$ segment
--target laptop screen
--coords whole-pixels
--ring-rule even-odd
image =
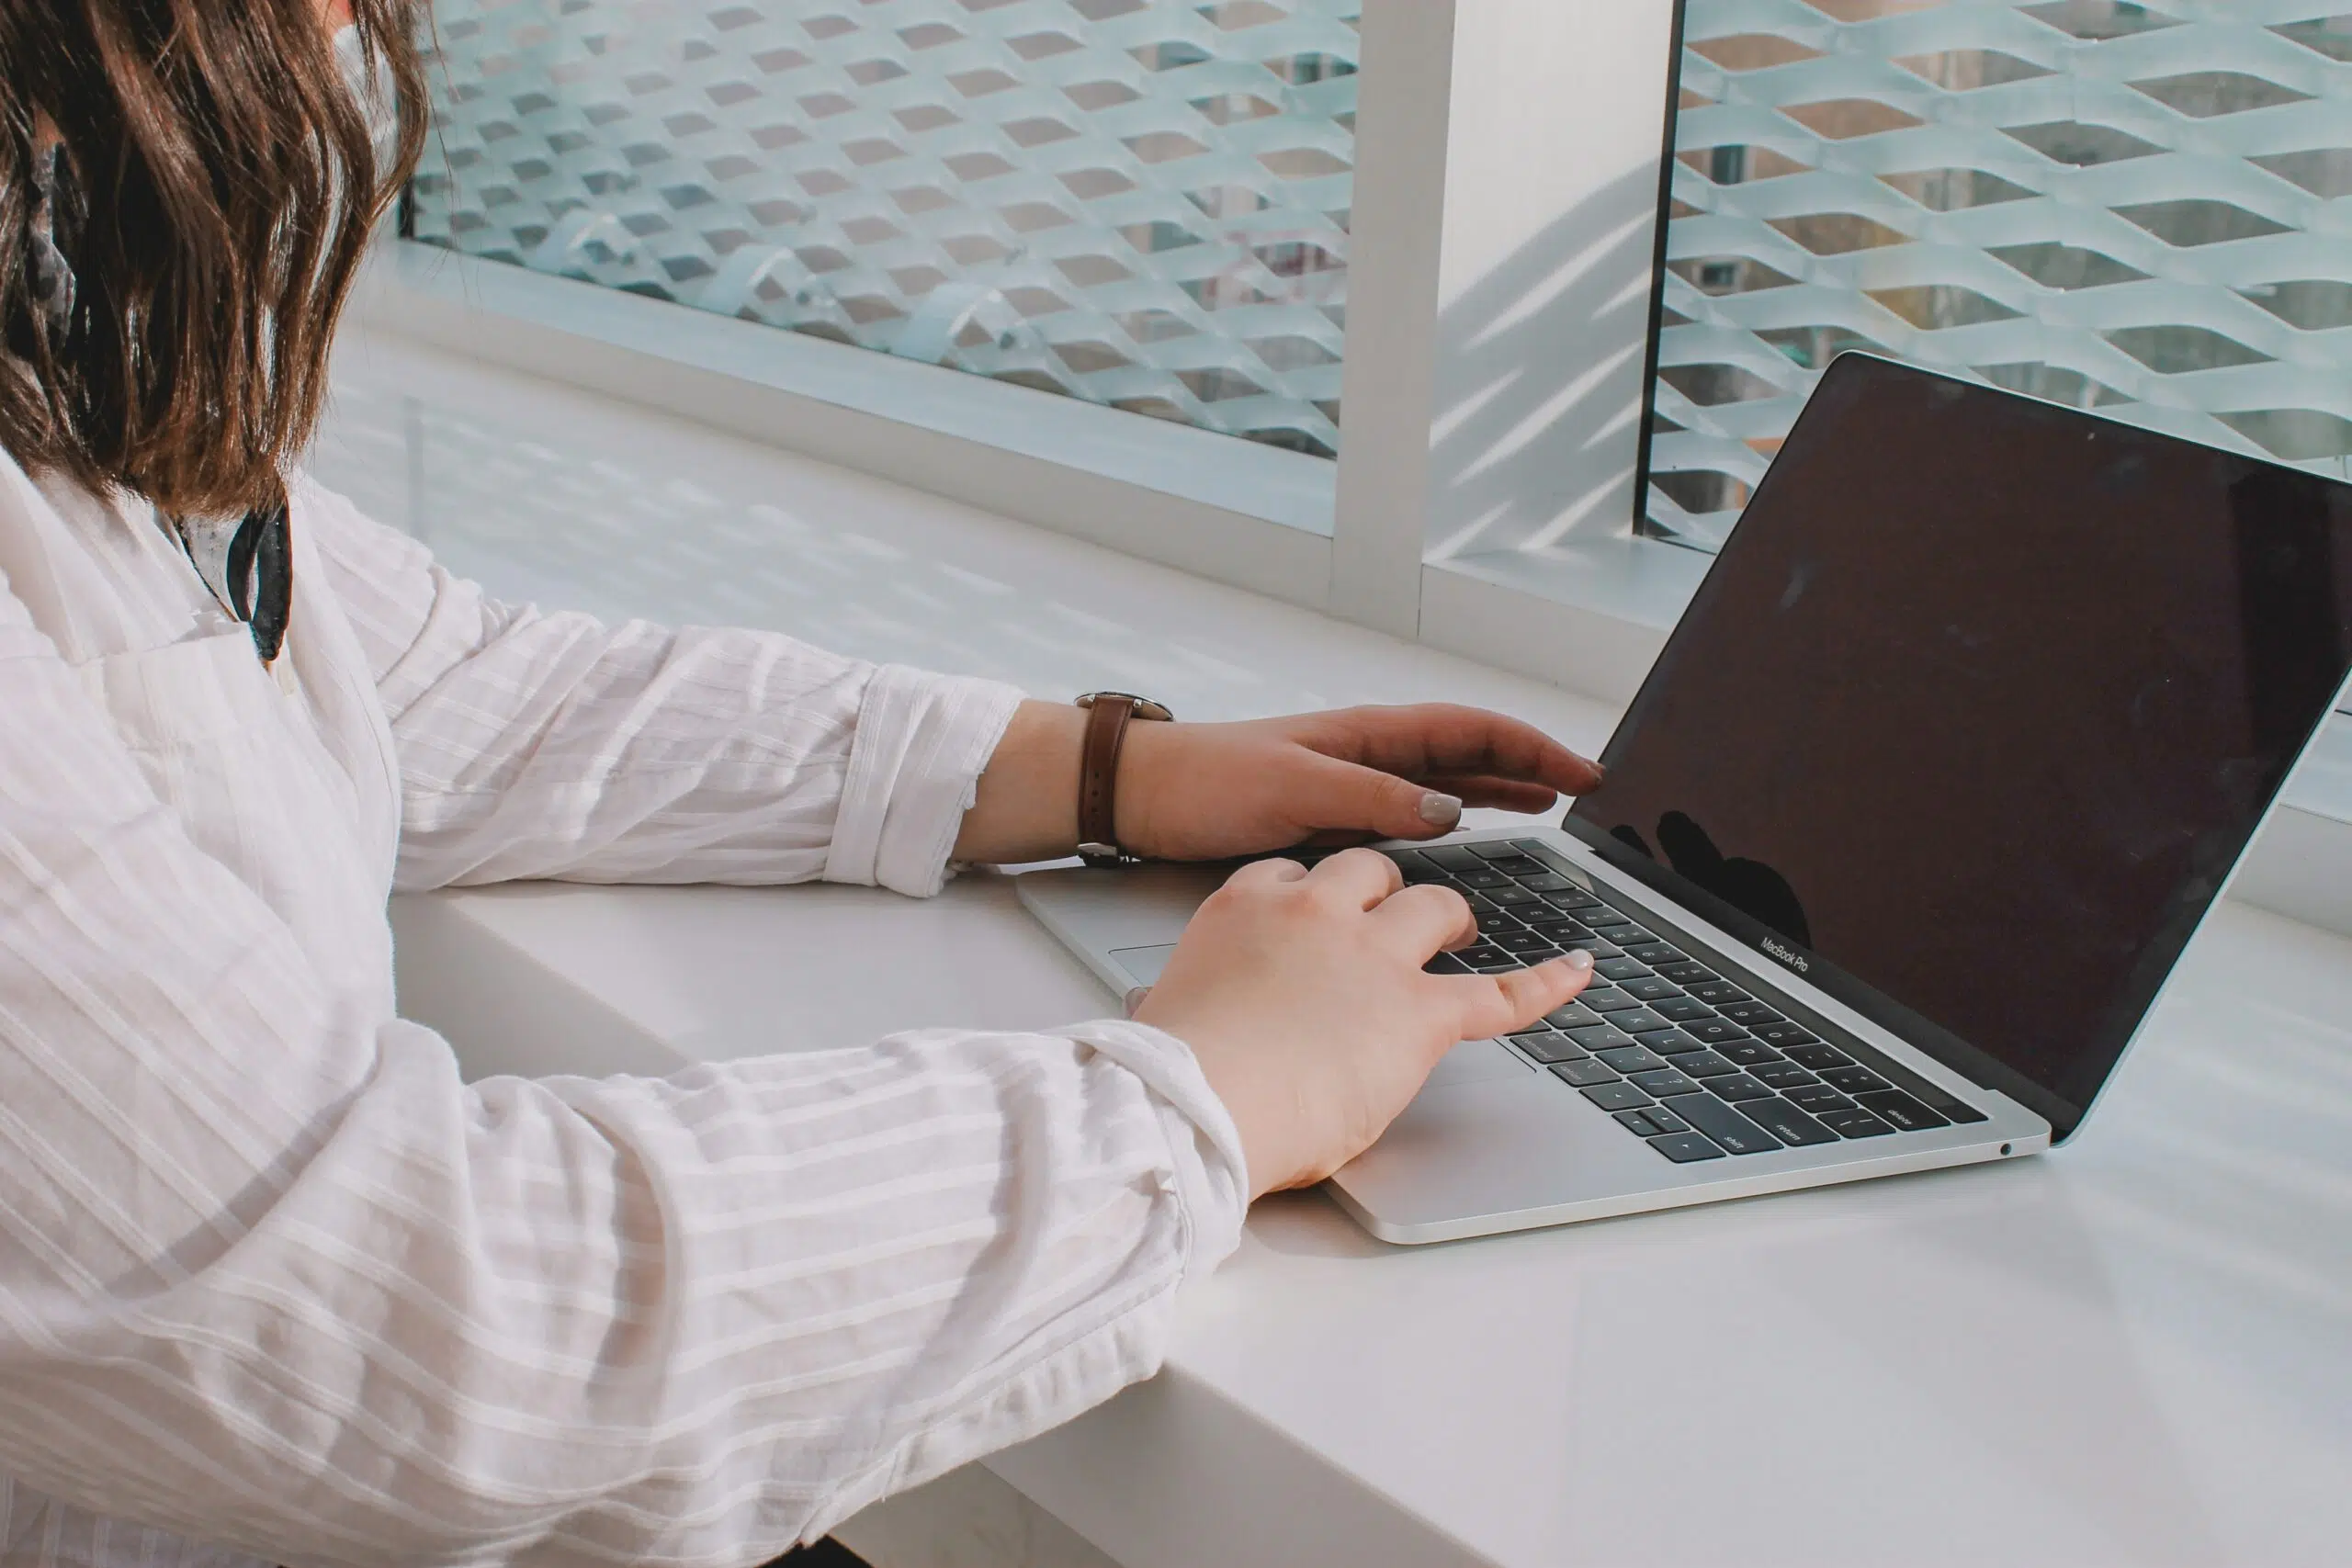
[[[1826,376],[1606,750],[1607,783],[1577,804],[1567,826],[1620,866],[1678,897],[1973,1078],[2033,1106],[2066,1135],[2096,1093],[2345,682],[2352,660],[2352,486],[1866,356],[1846,355]]]

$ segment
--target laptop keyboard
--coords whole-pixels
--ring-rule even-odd
[[[1613,898],[1562,874],[1546,845],[1513,840],[1391,852],[1408,883],[1436,883],[1460,890],[1476,911],[1480,941],[1462,952],[1440,954],[1429,966],[1432,973],[1491,973],[1532,964],[1580,947],[1595,955],[1595,979],[1578,999],[1509,1039],[1509,1044],[1577,1090],[1669,1161],[1687,1163],[1930,1131],[1988,1118],[1857,1040],[1826,1038],[1833,1028],[1747,978],[1729,979],[1678,942],[1655,931]]]

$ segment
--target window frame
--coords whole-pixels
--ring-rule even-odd
[[[1640,533],[1683,8],[1682,0],[1613,0],[1604,8],[1539,0],[1364,0],[1341,451],[1328,460],[499,264],[388,234],[354,304],[360,323],[814,457],[1618,704],[1630,701],[1703,575],[1710,557]],[[2249,870],[2256,900],[2352,931],[2352,783],[2348,766],[2291,797],[2299,867]],[[2352,690],[2330,742],[2352,759]]]

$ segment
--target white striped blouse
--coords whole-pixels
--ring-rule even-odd
[[[754,1563],[868,1503],[1064,1420],[1157,1368],[1178,1288],[1236,1246],[1247,1186],[1235,1132],[1181,1043],[1115,1020],[1043,1035],[931,1031],[860,1048],[712,1065],[665,1079],[462,1080],[447,1042],[394,1012],[388,891],[514,878],[781,883],[819,877],[935,892],[970,792],[1018,697],[1010,688],[840,660],[775,635],[617,626],[497,604],[311,483],[294,489],[295,603],[282,679],[272,679],[149,510],[33,481],[0,459],[0,1562],[17,1563]]]

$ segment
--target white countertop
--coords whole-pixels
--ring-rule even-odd
[[[1312,1193],[1261,1203],[1241,1253],[1189,1301],[1165,1376],[990,1466],[1129,1568],[1269,1563],[1974,1563],[2010,1554],[2070,1563],[2343,1562],[2352,1542],[2352,942],[2231,903],[2189,952],[2182,977],[2075,1145],[2046,1157],[1416,1250],[1382,1247]],[[598,609],[778,624],[850,650],[1006,675],[1045,692],[1132,683],[1201,716],[1361,700],[1446,696],[1510,707],[1591,747],[1611,716],[1569,694],[796,459],[400,350],[350,355],[322,471],[498,589]],[[1023,1027],[1107,1010],[1107,996],[984,874],[922,905],[863,888],[644,889],[525,886],[401,901],[403,1006],[451,1032],[472,1070],[661,1070],[687,1060],[852,1043],[926,1022]]]

